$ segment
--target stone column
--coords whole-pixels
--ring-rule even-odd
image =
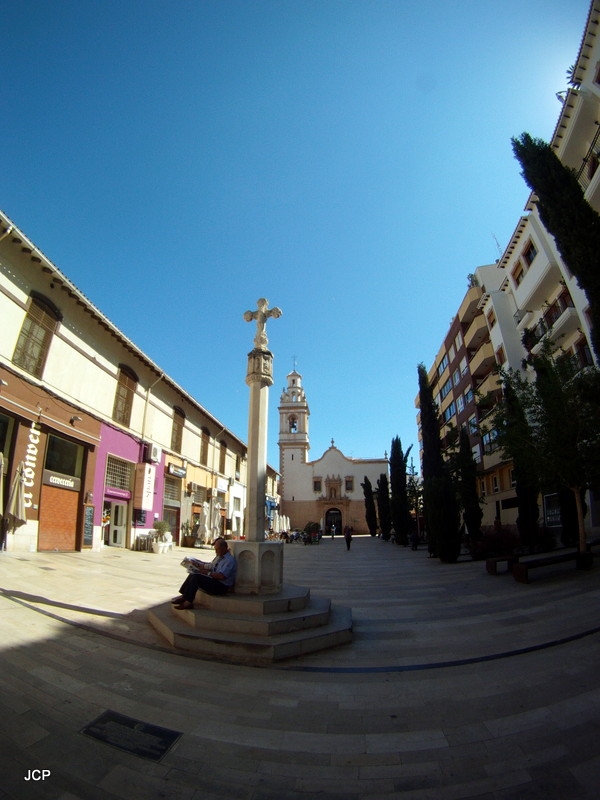
[[[272,594],[281,591],[283,580],[283,542],[265,542],[265,493],[267,468],[268,391],[273,382],[272,372],[273,354],[268,350],[265,326],[268,318],[282,316],[279,308],[268,309],[268,301],[262,297],[258,302],[258,311],[246,311],[243,318],[247,321],[257,320],[257,331],[254,341],[255,348],[248,354],[246,382],[250,389],[249,408],[246,540],[231,542],[238,564],[235,592],[242,594]]]

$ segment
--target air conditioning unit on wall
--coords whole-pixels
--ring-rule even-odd
[[[162,454],[162,449],[157,445],[153,443],[147,443],[145,446],[144,460],[149,463],[156,463],[160,462]]]

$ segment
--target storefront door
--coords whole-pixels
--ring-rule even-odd
[[[108,518],[107,523],[104,529],[104,544],[116,547],[125,547],[127,539],[128,517],[128,504],[117,502],[105,501],[104,512],[104,518]]]

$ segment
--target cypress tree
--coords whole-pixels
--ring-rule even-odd
[[[481,522],[483,517],[477,485],[477,465],[473,457],[469,437],[465,429],[461,427],[459,438],[458,467],[458,487],[464,520],[471,542],[481,537]]]
[[[562,163],[550,145],[542,140],[533,138],[524,132],[520,137],[512,139],[513,151],[521,166],[524,180],[537,197],[537,205],[541,221],[554,239],[563,260],[587,296],[590,307],[592,345],[596,355],[600,359],[600,217],[585,199],[583,190],[574,171]]]
[[[389,490],[389,485],[387,475],[383,472],[377,482],[377,505],[381,534],[381,538],[385,541],[389,541],[391,534],[392,525]]]
[[[513,461],[513,468],[517,501],[517,518],[516,523],[520,541],[530,552],[534,551],[538,535],[538,525],[539,511],[538,498],[540,490],[540,454],[525,412],[525,408],[531,408],[533,400],[532,385],[520,373],[510,370],[500,373],[503,386],[503,402],[496,407],[493,417],[498,443],[503,453]]]
[[[376,536],[377,532],[377,517],[375,503],[373,494],[372,485],[367,476],[365,476],[364,481],[361,485],[362,486],[365,500],[365,518],[367,526],[371,536]]]
[[[424,365],[420,363],[418,367],[419,387],[419,397],[423,451],[423,500],[429,551],[431,555],[437,555],[443,562],[455,562],[460,554],[460,535],[458,513],[458,507],[455,490],[448,470],[443,459],[438,419],[438,413]]]
[[[412,521],[410,515],[407,488],[407,462],[412,446],[403,454],[401,439],[397,436],[392,440],[389,460],[390,468],[391,514],[392,524],[396,534],[396,542],[407,547],[409,540],[409,535]]]

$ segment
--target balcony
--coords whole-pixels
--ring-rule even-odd
[[[458,311],[458,319],[462,326],[469,326],[478,312],[478,305],[482,295],[482,288],[475,286],[470,288],[464,298]]]
[[[494,372],[490,372],[476,387],[476,393],[483,399],[477,403],[480,406],[485,404],[484,398],[489,398],[493,403],[493,399],[501,396],[501,386],[499,376]]]
[[[489,337],[489,333],[486,320],[484,314],[478,314],[473,320],[464,335],[464,343],[466,348],[471,351],[477,350],[485,340]]]
[[[483,379],[491,370],[496,364],[493,348],[490,342],[485,342],[477,351],[469,363],[469,368],[472,375],[476,382]]]

